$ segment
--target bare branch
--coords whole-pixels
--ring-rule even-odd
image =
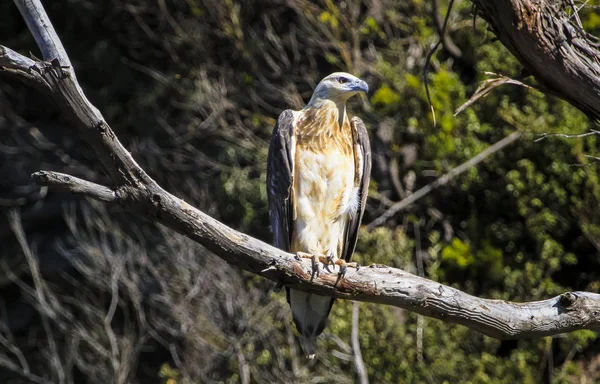
[[[581,138],[594,135],[599,135],[600,131],[594,130],[590,130],[590,132],[588,132],[580,134],[568,134],[556,133],[552,134],[546,133],[540,135],[535,141],[536,142],[542,141],[543,140],[549,137],[573,138]]]
[[[435,28],[440,38],[443,48],[448,52],[451,57],[457,60],[464,60],[463,54],[459,47],[454,43],[448,34],[447,30],[445,27],[445,23],[441,16],[440,11],[440,7],[439,0],[432,0],[432,16]],[[449,6],[446,12],[451,13],[451,6]]]
[[[515,131],[482,151],[477,155],[456,167],[444,175],[395,204],[390,207],[380,216],[368,225],[369,231],[381,225],[396,214],[403,210],[416,201],[425,196],[434,190],[446,184],[454,178],[472,167],[478,164],[490,155],[495,153],[518,139],[522,135],[520,131]]]
[[[584,154],[584,157],[595,160],[596,161],[600,161],[600,157],[591,155]]]
[[[52,24],[41,4],[40,0],[15,0],[14,2],[21,14],[42,53],[44,60],[49,61],[56,59],[63,65],[71,67],[71,63],[61,41],[56,33]]]
[[[495,88],[501,85],[506,84],[510,84],[522,86],[526,88],[533,88],[532,86],[524,83],[516,79],[513,79],[506,76],[497,74],[490,72],[484,72],[488,75],[492,75],[496,77],[484,80],[478,87],[474,93],[469,100],[464,103],[455,111],[454,116],[456,116],[467,108],[474,104],[478,100],[485,97]]]
[[[441,32],[439,35],[440,39],[432,46],[429,52],[426,57],[425,64],[423,70],[423,77],[425,88],[427,98],[432,116],[433,124],[434,128],[436,125],[436,121],[435,110],[432,103],[430,94],[429,90],[428,77],[427,77],[432,56],[437,50],[444,40],[447,23],[449,19],[454,2],[454,0],[450,0],[447,9],[447,13],[441,26]],[[438,12],[434,10],[434,12]]]
[[[362,358],[362,355],[360,347],[359,332],[359,303],[355,301],[353,302],[352,323],[351,340],[352,344],[352,348],[356,370],[361,384],[368,384],[369,382],[368,375],[365,364]]]
[[[203,245],[224,260],[245,270],[299,289],[333,297],[391,305],[406,309],[420,314],[464,325],[496,338],[527,338],[561,333],[579,329],[600,330],[600,295],[586,292],[573,292],[542,301],[520,303],[478,298],[452,288],[401,270],[379,265],[348,271],[345,277],[336,285],[337,273],[322,273],[312,281],[310,261],[301,262],[292,255],[230,228],[167,192],[145,173],[122,145],[96,108],[86,99],[74,76],[72,68],[66,68],[58,63],[37,62],[36,65],[48,68],[40,74],[48,83],[53,97],[61,109],[97,153],[100,161],[115,184],[114,195],[108,188],[85,182],[77,178],[61,179],[65,175],[51,174],[38,174],[38,179],[80,192],[88,196],[116,202],[137,215],[163,224]],[[519,137],[521,133],[515,132],[431,185],[430,190],[446,183],[452,178],[494,151]],[[47,19],[41,6],[35,6],[36,16],[25,6],[25,18],[33,21],[32,30],[47,31],[41,21]],[[43,47],[42,52],[51,52],[53,48]],[[60,46],[59,42],[53,41],[55,47]]]
[[[575,19],[578,27],[579,27],[580,30],[583,30],[583,26],[581,20],[580,20],[577,7],[575,5],[573,0],[568,0],[572,10],[572,15]]]
[[[32,179],[40,185],[54,187],[54,188],[67,191],[77,195],[81,195],[105,202],[115,202],[117,198],[116,192],[107,187],[71,176],[62,173],[47,171],[39,171],[32,174]]]
[[[6,72],[15,75],[25,82],[47,93],[51,92],[51,86],[46,82],[42,76],[42,69],[35,60],[28,58],[4,46],[0,46],[0,72]]]
[[[415,243],[416,263],[418,276],[423,277],[424,275],[423,259],[422,255],[421,242],[420,228],[421,222],[419,221],[414,224]],[[423,316],[419,316],[417,320],[417,361],[422,365],[424,361],[423,352],[423,336],[424,320]]]
[[[36,65],[36,61],[32,59],[26,57],[6,47],[0,47],[0,67],[4,67],[4,69],[12,69],[24,71],[26,72]]]
[[[236,354],[238,359],[239,368],[240,374],[240,380],[242,384],[248,384],[251,382],[250,377],[251,379],[250,372],[250,366],[247,361],[243,353],[240,349],[241,348],[236,348],[237,350]]]

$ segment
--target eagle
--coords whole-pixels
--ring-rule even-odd
[[[360,92],[368,93],[368,86],[366,82],[348,73],[335,72],[320,81],[307,105],[300,111],[286,110],[281,113],[274,128],[270,143],[267,163],[267,188],[270,223],[276,248],[295,254],[297,258],[308,258],[312,260],[313,276],[319,273],[319,263],[323,263],[326,270],[339,266],[338,279],[344,275],[348,266],[358,268],[357,264],[350,261],[356,245],[359,228],[365,208],[371,169],[371,153],[367,130],[362,120],[356,116],[349,120],[346,110],[346,103],[349,98]],[[299,336],[301,348],[308,358],[314,358],[316,350],[316,339],[323,331],[335,299],[302,291],[286,288],[286,295]]]

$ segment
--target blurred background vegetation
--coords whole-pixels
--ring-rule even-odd
[[[137,161],[166,189],[235,228],[269,242],[265,181],[267,145],[274,122],[282,109],[302,107],[321,78],[334,71],[349,71],[370,83],[370,95],[351,101],[350,112],[362,117],[370,131],[374,160],[370,196],[364,223],[370,223],[397,202],[516,130],[524,134],[519,140],[372,230],[362,229],[355,258],[362,264],[381,263],[401,268],[484,297],[518,301],[543,299],[570,290],[600,291],[600,184],[597,161],[598,137],[535,139],[542,133],[582,134],[594,126],[583,114],[563,101],[514,85],[504,85],[454,118],[454,112],[492,72],[517,78],[523,68],[473,13],[470,1],[457,1],[449,19],[448,34],[456,49],[446,47],[433,56],[428,78],[438,126],[433,126],[422,77],[427,52],[439,38],[433,16],[445,17],[447,1],[408,1],[208,0],[62,0],[45,2],[48,13],[64,43],[88,98],[98,107]],[[7,76],[0,77],[0,351],[0,382],[148,383],[357,382],[351,339],[353,303],[339,300],[332,313],[315,361],[305,362],[294,342],[295,332],[283,293],[273,293],[273,283],[240,271],[185,238],[114,208],[35,186],[28,175],[39,169],[57,170],[102,183],[108,183],[91,152],[48,99]],[[584,331],[533,340],[497,341],[471,330],[385,306],[360,303],[359,341],[369,380],[374,383],[591,383],[600,381],[600,341],[596,332]],[[0,2],[0,42],[22,53],[38,51],[12,1]],[[600,35],[599,1],[590,1],[579,13],[587,32]]]

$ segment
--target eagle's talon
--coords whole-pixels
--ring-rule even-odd
[[[329,268],[330,264],[331,265],[335,266],[335,262],[332,254],[329,254],[326,259],[326,262],[324,263],[325,267],[324,267],[329,273],[333,273],[332,272]]]
[[[345,265],[340,265],[340,271],[338,274],[336,281],[334,285],[334,290],[336,289],[339,282],[344,276],[346,273],[347,269]]]
[[[339,272],[336,281],[334,285],[335,290],[339,282],[345,275],[347,271],[347,264],[344,259],[339,259],[334,262],[334,264],[339,266]]]
[[[318,279],[320,275],[320,273],[319,266],[316,260],[316,256],[313,255],[312,259],[311,257],[311,270],[312,268],[311,275],[311,281],[313,281],[315,274]]]
[[[294,257],[296,260],[301,261],[301,259],[306,258],[310,259],[311,261],[311,280],[312,282],[316,274],[317,279],[320,275],[320,273],[317,260],[321,260],[320,259],[317,255],[303,252],[297,252]]]

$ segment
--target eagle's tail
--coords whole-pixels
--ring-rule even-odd
[[[287,299],[292,311],[294,322],[300,335],[299,338],[300,344],[305,355],[309,358],[314,358],[316,351],[316,339],[321,334],[325,327],[327,319],[335,299],[292,289],[287,289]]]

